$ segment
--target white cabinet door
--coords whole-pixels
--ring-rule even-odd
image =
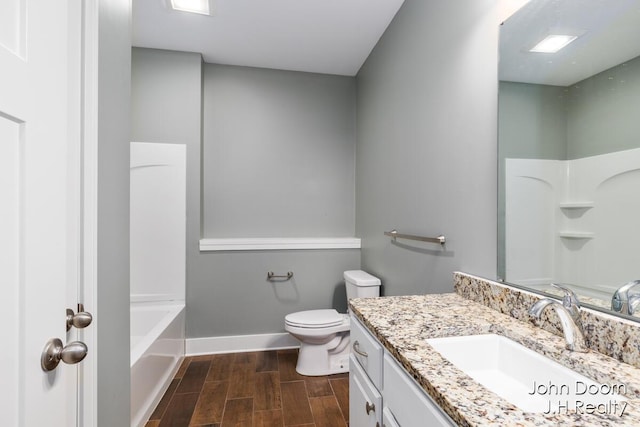
[[[349,423],[350,427],[371,427],[380,426],[382,406],[382,396],[367,377],[352,354],[350,360],[349,391]]]
[[[385,352],[384,359],[384,406],[392,414],[397,424],[401,427],[450,427],[456,425],[428,395],[424,392],[395,360],[392,356]]]
[[[58,338],[66,345],[72,336],[66,333],[66,307],[75,309],[79,263],[79,199],[80,71],[80,0],[0,0],[0,281],[4,303],[0,314],[0,339],[6,347],[0,354],[2,425],[68,427],[76,425],[77,367],[60,364],[56,370],[45,373],[41,367],[41,353],[49,338]]]
[[[395,418],[393,414],[389,408],[385,406],[383,410],[383,427],[400,427]]]

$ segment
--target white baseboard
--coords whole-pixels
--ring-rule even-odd
[[[185,350],[186,356],[191,356],[207,354],[233,353],[237,352],[260,351],[284,349],[295,348],[299,348],[299,341],[294,338],[290,334],[286,333],[280,333],[253,335],[229,336],[197,338],[186,338]]]

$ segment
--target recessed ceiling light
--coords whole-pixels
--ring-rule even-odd
[[[195,13],[207,15],[210,15],[210,7],[209,0],[171,0],[171,5],[174,10],[176,10]]]
[[[571,35],[549,35],[537,44],[531,49],[528,51],[539,53],[555,53],[565,47],[577,38],[577,36]]]

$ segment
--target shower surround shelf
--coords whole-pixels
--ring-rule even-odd
[[[562,238],[571,239],[592,239],[595,237],[595,233],[591,232],[577,231],[560,231],[558,235]]]
[[[559,204],[559,207],[562,209],[572,210],[576,209],[589,209],[594,207],[594,202],[590,201],[576,201],[574,202],[564,202]]]

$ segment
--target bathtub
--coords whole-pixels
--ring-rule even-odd
[[[131,427],[139,427],[144,425],[167,389],[179,367],[184,356],[185,340],[185,307],[183,302],[161,302],[131,303]]]

